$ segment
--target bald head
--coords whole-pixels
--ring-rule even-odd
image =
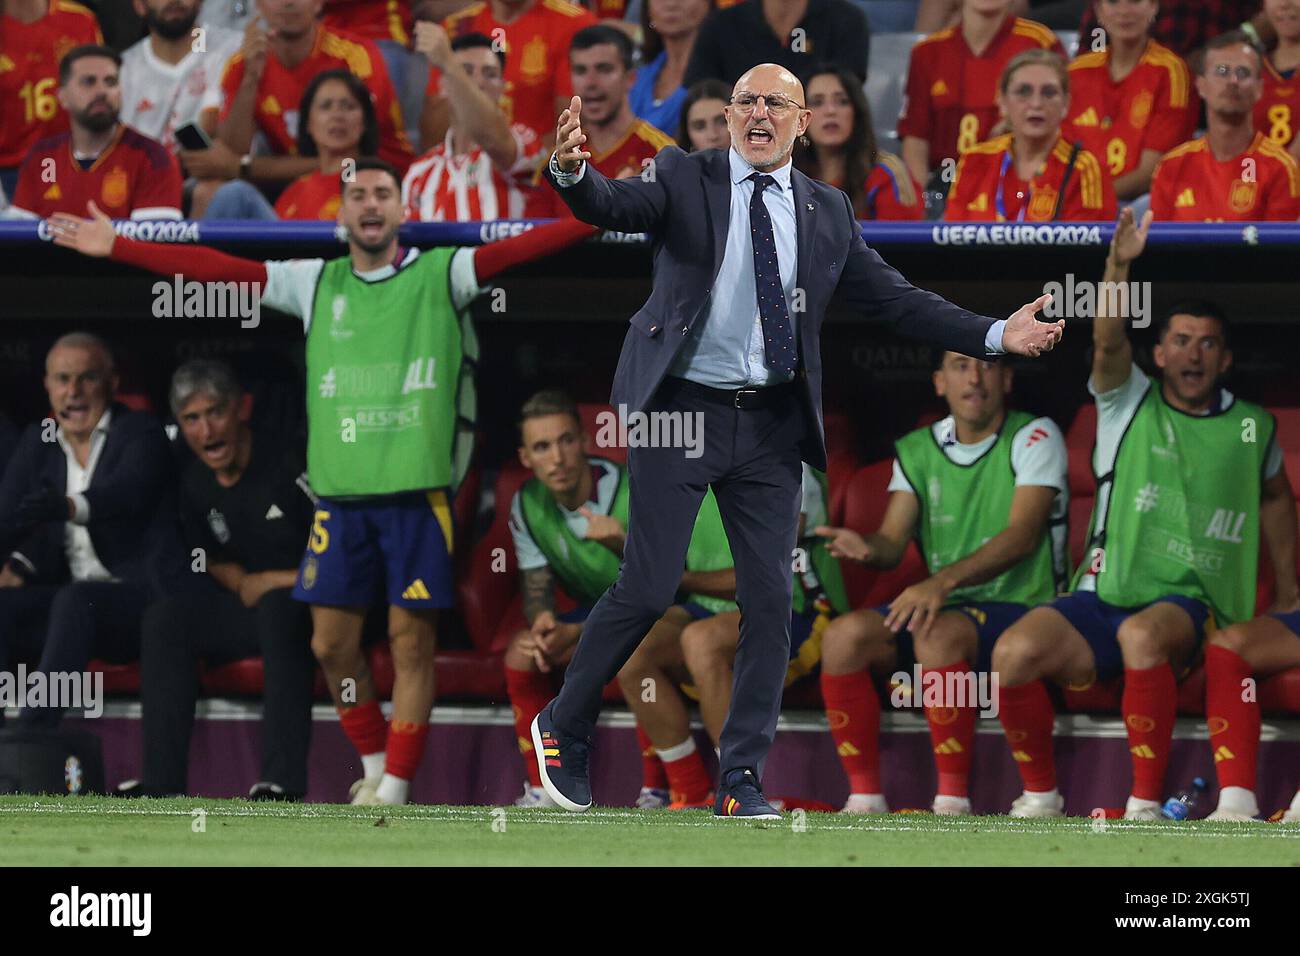
[[[751,68],[738,79],[733,89],[733,96],[739,91],[748,91],[758,93],[769,91],[783,94],[798,103],[805,103],[804,86],[797,77],[779,64],[765,63]]]
[[[738,79],[733,89],[732,102],[725,109],[733,146],[745,161],[758,170],[768,172],[784,165],[789,161],[795,138],[803,133],[807,127],[811,114],[805,107],[805,94],[801,81],[783,66],[765,62],[750,69]]]

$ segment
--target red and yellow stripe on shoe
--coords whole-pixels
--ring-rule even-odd
[[[542,732],[543,753],[546,766],[561,767],[562,763],[559,759],[560,750],[557,741],[550,732]]]
[[[742,805],[733,797],[729,796],[724,800],[722,808],[724,815],[735,815]]]

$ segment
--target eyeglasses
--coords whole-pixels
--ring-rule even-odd
[[[1244,83],[1251,80],[1255,77],[1255,73],[1250,68],[1242,66],[1232,67],[1226,64],[1219,64],[1211,71],[1214,76],[1221,78],[1226,78],[1233,76],[1240,82]]]
[[[728,102],[742,114],[752,113],[761,99],[765,102],[766,110],[770,115],[778,117],[793,109],[804,109],[805,107],[780,94],[755,94],[748,92],[741,92],[731,96]]]
[[[1029,101],[1033,96],[1037,91],[1043,101],[1051,103],[1059,99],[1063,94],[1062,88],[1057,85],[1048,85],[1038,88],[1026,83],[1018,85],[1009,89],[1008,94],[1016,100]]]

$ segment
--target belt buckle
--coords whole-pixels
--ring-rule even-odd
[[[758,389],[749,388],[751,389],[739,389],[734,394],[734,407],[737,409],[744,409],[748,407],[747,402],[748,397],[756,397],[758,394]]]

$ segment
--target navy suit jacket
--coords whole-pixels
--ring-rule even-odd
[[[175,526],[175,487],[173,458],[163,427],[154,415],[113,404],[111,425],[88,489],[84,493],[91,509],[87,527],[97,556],[113,576],[159,590],[189,569],[188,556],[181,552]],[[20,542],[16,518],[17,503],[29,492],[47,485],[66,495],[67,465],[63,448],[57,441],[42,441],[43,425],[34,423],[25,430],[0,483],[0,557],[8,558],[9,548],[19,551],[33,565],[36,573],[33,583],[60,584],[70,579],[63,540],[66,521],[47,522],[30,531]]]
[[[653,240],[653,290],[648,300],[631,319],[613,383],[612,402],[637,412],[646,408],[697,322],[706,320],[725,248],[732,189],[727,148],[688,153],[670,145],[656,155],[652,182],[638,177],[611,181],[588,163],[581,181],[564,189],[549,180],[578,219],[606,229],[649,233]],[[797,228],[797,288],[804,292],[804,309],[798,320],[801,361],[798,375],[804,407],[812,426],[800,451],[804,460],[821,470],[827,467],[822,417],[820,329],[833,294],[865,318],[940,348],[985,358],[985,337],[994,320],[962,309],[935,294],[915,288],[864,243],[847,194],[793,170],[792,176]]]

